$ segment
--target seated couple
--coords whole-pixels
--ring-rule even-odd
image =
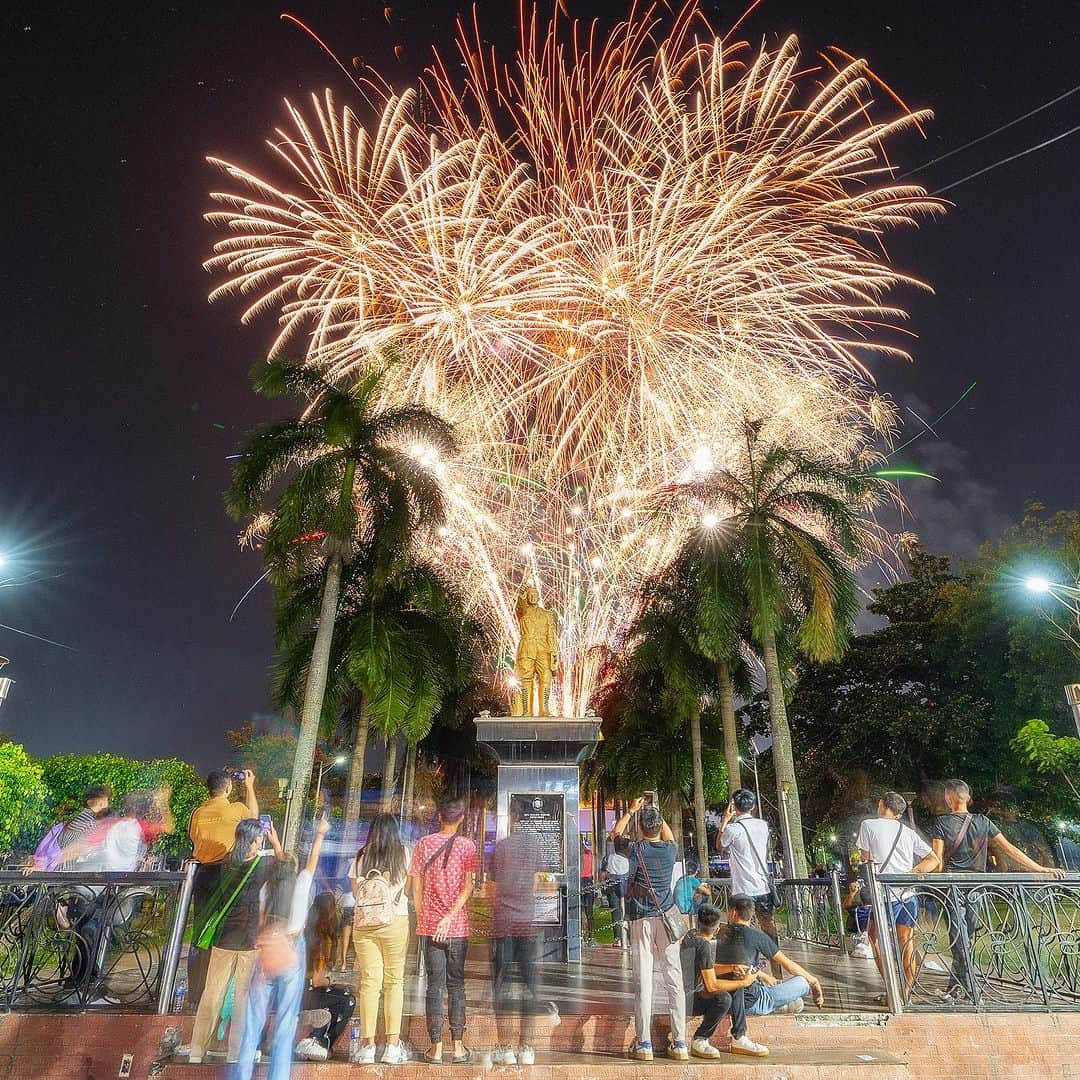
[[[749,898],[731,898],[728,925],[722,925],[720,909],[706,904],[698,911],[696,928],[683,938],[682,953],[687,1017],[703,1017],[690,1047],[693,1058],[716,1059],[721,1053],[710,1041],[723,1017],[731,1016],[731,1054],[766,1057],[769,1049],[748,1038],[746,1016],[762,1016],[780,1012],[801,1012],[803,997],[811,993],[820,1008],[824,994],[818,979],[782,953],[771,938],[750,924],[754,911],[754,901]],[[781,981],[755,967],[760,954],[793,977]]]

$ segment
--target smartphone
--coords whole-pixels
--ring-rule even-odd
[[[259,819],[260,823],[261,831],[264,835],[269,834],[272,824],[270,814],[261,814]]]
[[[643,806],[652,807],[656,805],[656,791],[645,791],[643,794]]]

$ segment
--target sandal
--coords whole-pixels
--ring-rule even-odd
[[[443,1062],[443,1058],[441,1054],[438,1056],[432,1056],[429,1051],[425,1051],[422,1055],[424,1061],[429,1064],[436,1065],[441,1065]]]
[[[467,1064],[473,1061],[474,1057],[473,1051],[467,1047],[464,1054],[459,1056],[454,1056],[451,1060],[452,1065],[460,1065]]]

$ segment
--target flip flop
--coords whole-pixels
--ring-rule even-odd
[[[429,1052],[425,1051],[422,1056],[423,1060],[429,1064],[440,1065],[443,1063],[443,1058],[441,1054],[437,1057],[431,1056]]]
[[[460,1065],[467,1064],[473,1061],[474,1057],[473,1050],[466,1048],[465,1053],[460,1056],[454,1056],[451,1060],[452,1065]]]

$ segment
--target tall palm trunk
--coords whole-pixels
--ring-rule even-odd
[[[361,692],[357,717],[356,737],[349,763],[346,798],[343,815],[344,832],[350,840],[355,838],[361,811],[364,779],[366,751],[370,727],[370,720],[367,695]]]
[[[780,808],[781,833],[784,843],[786,871],[789,876],[806,877],[808,872],[801,817],[801,808],[795,772],[790,731],[786,712],[783,685],[777,656],[775,634],[768,630],[761,637],[771,724],[772,752],[777,784],[778,804]]]
[[[675,842],[680,852],[682,851],[683,836],[682,823],[682,794],[677,790],[670,793],[668,797],[668,824],[672,831]]]
[[[417,746],[413,743],[409,743],[406,748],[403,788],[403,797],[401,807],[401,817],[406,820],[411,818],[415,781],[415,772],[417,753]]]
[[[381,808],[383,812],[389,813],[391,809],[396,786],[395,778],[397,761],[398,742],[396,733],[387,737],[386,746],[386,761],[383,775]]]
[[[690,725],[694,798],[694,811],[696,844],[701,876],[707,878],[709,864],[702,754],[702,743],[700,710],[695,708],[691,716]]]
[[[730,663],[726,660],[720,660],[717,665],[717,675],[725,757],[727,768],[729,794],[742,786],[739,756],[738,736],[734,705],[734,691]]]
[[[332,641],[340,591],[343,563],[341,550],[334,550],[327,561],[326,574],[317,629],[307,679],[291,779],[293,798],[290,818],[284,839],[284,848],[292,853],[296,850],[309,789],[328,674]]]

